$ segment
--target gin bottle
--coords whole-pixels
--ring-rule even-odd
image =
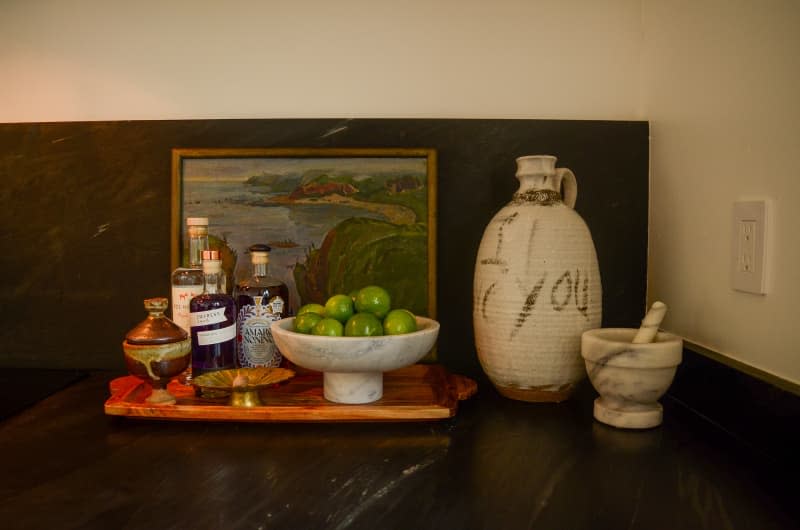
[[[172,321],[189,333],[190,329],[189,319],[190,309],[190,300],[203,292],[203,286],[204,282],[202,266],[202,251],[209,249],[208,230],[208,218],[191,217],[186,219],[189,248],[188,256],[189,260],[188,267],[179,267],[174,270],[171,277],[172,313]]]
[[[270,328],[273,322],[288,316],[289,303],[287,286],[281,281],[270,276],[268,267],[270,247],[261,243],[248,248],[251,258],[251,276],[238,283],[234,289],[234,297],[237,307],[237,362],[239,367],[275,367],[281,364],[282,356],[273,340]]]
[[[190,326],[192,346],[192,376],[196,377],[205,373],[235,367],[236,347],[236,307],[232,297],[222,292],[221,286],[223,274],[218,251],[206,250],[202,253],[203,261],[204,288],[202,293],[190,300]]]

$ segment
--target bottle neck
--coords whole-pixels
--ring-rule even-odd
[[[222,274],[218,272],[204,272],[204,294],[218,294],[222,292],[221,284],[222,280]]]
[[[258,277],[266,277],[268,274],[268,263],[254,263],[252,269],[253,267],[253,276]]]
[[[207,227],[201,226],[190,226],[188,230],[189,248],[189,268],[202,268],[202,250],[209,250],[209,244]]]
[[[256,251],[252,253],[251,261],[253,274],[254,277],[266,277],[268,273],[269,256],[268,252]]]
[[[204,293],[209,294],[216,294],[225,292],[224,284],[225,278],[218,255],[217,251],[212,251],[208,250],[203,252],[204,256],[202,265],[204,280]]]

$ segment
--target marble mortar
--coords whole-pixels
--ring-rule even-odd
[[[371,337],[332,337],[308,335],[294,332],[294,317],[274,322],[271,327],[273,337],[281,353],[297,365],[312,370],[323,372],[323,390],[325,399],[338,403],[357,404],[374,402],[383,396],[383,372],[394,370],[416,363],[432,349],[438,336],[439,322],[428,318],[417,317],[418,331],[409,334]]]
[[[620,428],[643,429],[661,425],[663,418],[663,409],[658,400],[669,388],[682,357],[682,338],[666,332],[657,333],[653,342],[634,345],[632,341],[638,330],[631,328],[604,328],[586,331],[582,335],[581,351],[591,383],[600,395],[594,402],[594,417],[600,422]]]

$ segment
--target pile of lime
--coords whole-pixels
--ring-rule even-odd
[[[348,295],[336,294],[330,297],[324,305],[314,303],[306,304],[299,309],[294,323],[296,332],[324,336],[369,336],[396,335],[414,332],[417,328],[415,315],[407,309],[391,309],[391,296],[385,289],[379,286],[371,285],[352,292]]]

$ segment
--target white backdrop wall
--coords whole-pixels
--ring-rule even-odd
[[[408,0],[404,2],[382,0],[198,1],[6,0],[0,4],[0,121],[43,121],[248,117],[509,117],[608,119],[637,117],[640,26],[639,0],[516,0]]]
[[[800,70],[795,59],[800,49],[800,5],[793,1],[703,0],[689,1],[631,0],[409,0],[405,2],[357,0],[233,1],[223,2],[186,1],[6,0],[0,4],[0,122],[208,118],[359,117],[642,119],[651,120],[651,159],[650,300],[661,299],[671,306],[665,327],[709,348],[790,381],[800,383],[800,331],[793,302],[800,298],[800,214],[797,169],[800,165]],[[754,195],[772,197],[776,201],[771,293],[764,297],[736,293],[729,288],[730,220],[733,200]]]
[[[800,292],[800,62],[800,3],[792,0],[755,2],[748,0],[645,1],[643,12],[643,107],[651,125],[651,193],[649,299],[662,299],[672,307],[663,326],[711,349],[800,385],[800,319],[797,308]],[[771,197],[774,207],[771,253],[767,261],[771,282],[767,296],[751,295],[730,289],[733,202],[739,199]]]

